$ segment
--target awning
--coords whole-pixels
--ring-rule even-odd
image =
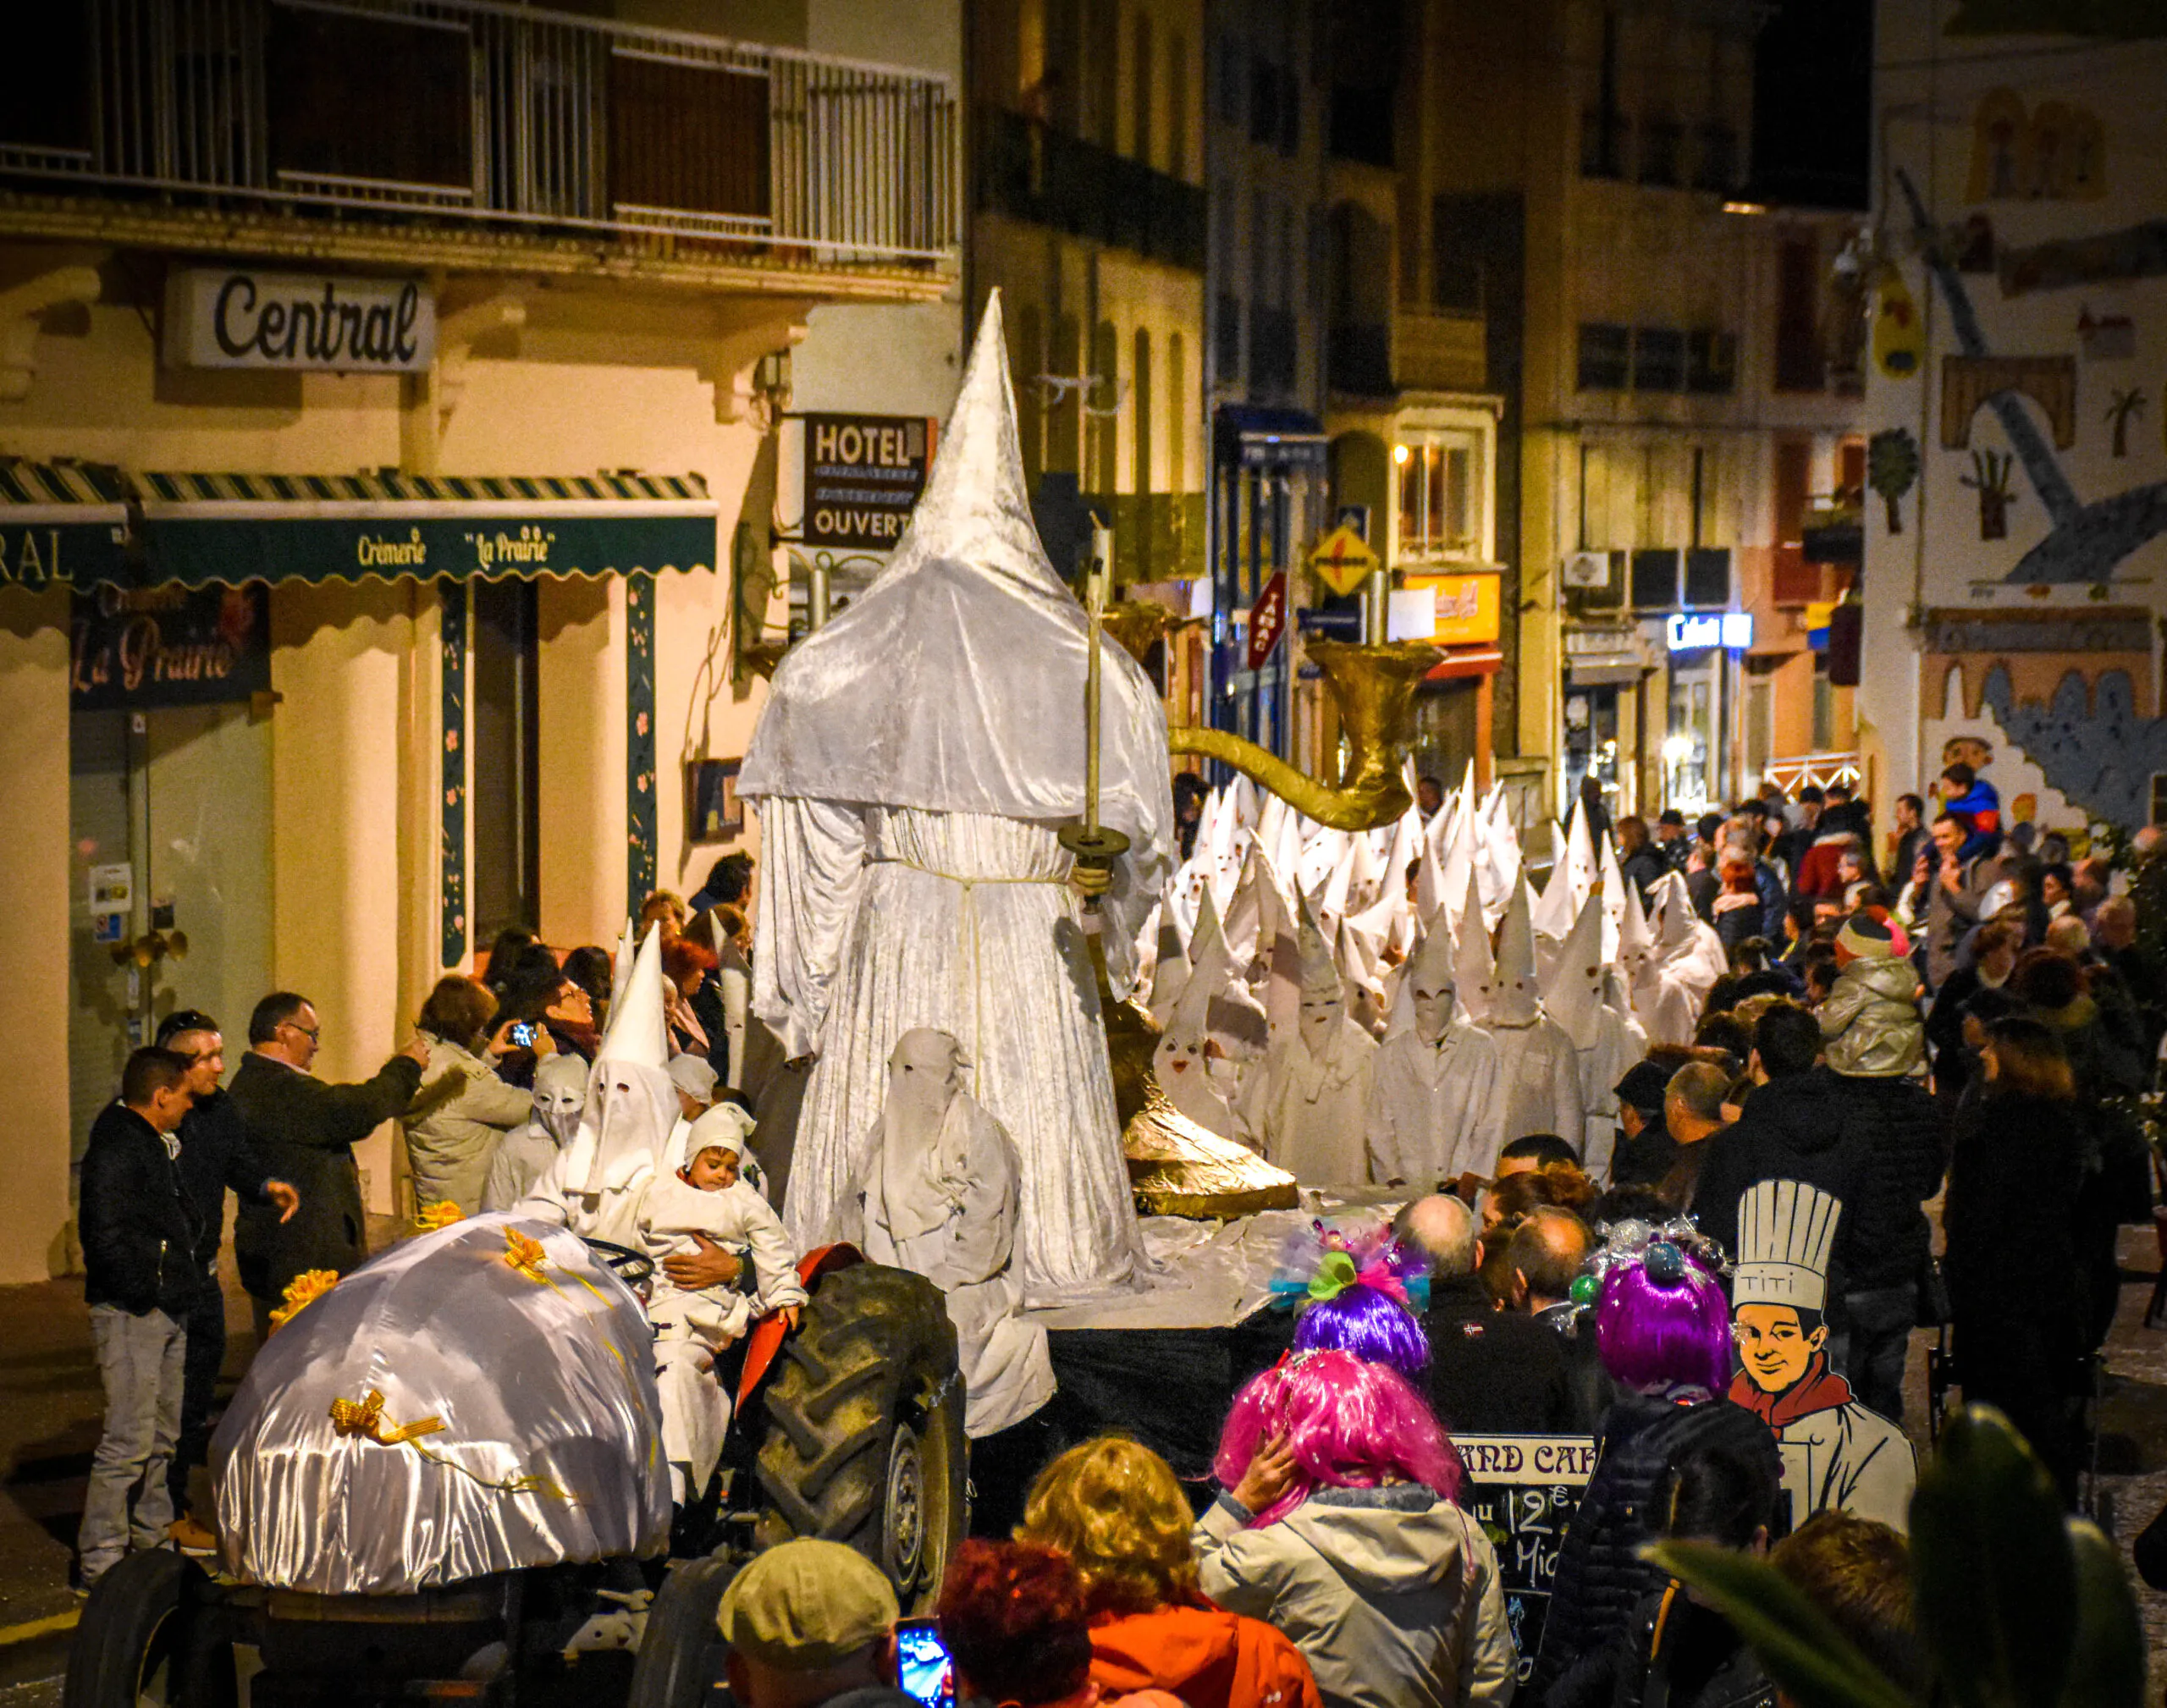
[[[312,582],[372,576],[465,579],[600,575],[710,567],[716,558],[716,506],[700,477],[620,474],[559,478],[421,477],[389,471],[353,476],[147,473],[138,477],[150,581],[191,586],[300,580]]]
[[[1504,663],[1503,651],[1495,647],[1470,647],[1447,650],[1446,657],[1425,674],[1425,682],[1437,682],[1488,675],[1496,673]]]
[[[122,579],[127,519],[126,489],[119,471],[96,465],[38,462],[0,457],[0,583],[39,588],[57,582]]]

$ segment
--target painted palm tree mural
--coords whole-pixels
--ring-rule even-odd
[[[2128,455],[2128,428],[2132,417],[2141,417],[2146,407],[2146,396],[2141,386],[2127,388],[2116,388],[2112,391],[2110,405],[2104,417],[2111,432],[2110,455],[2121,460]]]
[[[2010,583],[2026,586],[2089,584],[2104,591],[2115,567],[2143,544],[2167,532],[2167,482],[2157,482],[2087,504],[2078,498],[2046,440],[2013,391],[1988,394],[1983,405],[1992,410],[2050,524],[2048,532],[2029,549],[2004,578]],[[1900,168],[1894,174],[1909,207],[1927,266],[1947,302],[1956,339],[1964,355],[1982,358],[1990,354],[1965,284],[1944,249],[1909,173]]]
[[[2142,716],[2136,686],[2124,669],[2105,669],[2090,684],[2075,669],[2065,675],[2050,702],[2018,700],[2008,667],[1998,662],[1987,672],[1981,697],[2007,736],[2063,795],[2094,817],[2132,828],[2151,818],[2151,779],[2167,769],[2167,719]],[[2078,496],[2037,423],[2012,390],[1999,390],[1982,399],[2003,429],[2016,465],[2046,515],[2048,529],[2004,578],[2007,583],[2038,589],[2084,587],[2093,600],[2106,600],[2115,572],[2133,553],[2167,532],[2167,482],[2156,482],[2087,503]],[[1991,355],[1965,285],[1929,223],[1911,175],[1900,168],[1894,175],[1909,207],[1926,265],[1949,308],[1952,329],[1964,355],[1983,358]],[[1995,469],[1975,460],[1973,475],[1963,482],[1979,492],[1982,535],[2012,498],[2005,460]],[[2102,621],[2127,622],[2133,631],[2124,644],[2149,649],[2145,619],[2103,609]],[[2118,399],[2107,422],[2119,439],[2143,405]]]

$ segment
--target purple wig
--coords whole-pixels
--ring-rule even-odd
[[[1332,1298],[1312,1302],[1304,1309],[1296,1324],[1293,1343],[1293,1351],[1345,1351],[1370,1362],[1384,1364],[1413,1382],[1430,1363],[1431,1348],[1420,1324],[1404,1305],[1383,1291],[1359,1281],[1346,1287]]]
[[[1723,1394],[1730,1381],[1732,1344],[1729,1307],[1719,1281],[1690,1260],[1666,1265],[1629,1261],[1613,1264],[1604,1277],[1594,1314],[1597,1351],[1606,1369],[1622,1386],[1646,1393],[1686,1385]]]
[[[1321,1486],[1370,1488],[1393,1479],[1421,1483],[1445,1499],[1455,1496],[1464,1478],[1463,1465],[1425,1400],[1395,1370],[1337,1350],[1294,1353],[1249,1381],[1237,1397],[1225,1424],[1214,1467],[1221,1483],[1230,1489],[1238,1484],[1258,1449],[1266,1441],[1282,1439],[1296,1462],[1294,1479],[1286,1496],[1250,1521],[1258,1526],[1276,1522]]]

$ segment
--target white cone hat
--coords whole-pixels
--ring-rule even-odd
[[[614,956],[613,967],[612,1001],[625,990],[631,980],[637,950],[633,923],[628,918],[622,930]]]
[[[620,1061],[666,1071],[670,1054],[661,961],[661,936],[659,924],[651,926],[622,986],[614,991],[607,1028],[596,1054],[596,1062]]]
[[[1301,994],[1304,1000],[1321,997],[1344,999],[1344,986],[1331,948],[1306,898],[1298,898],[1299,934],[1301,972]]]
[[[1497,947],[1492,1022],[1509,1026],[1531,1024],[1541,1013],[1532,929],[1527,900],[1527,885],[1516,884],[1507,905]]]
[[[1455,986],[1458,999],[1476,1024],[1485,1024],[1491,1017],[1493,968],[1490,942],[1481,902],[1478,875],[1470,868],[1467,876],[1465,904],[1453,934],[1455,958]]]
[[[1577,1049],[1586,1050],[1596,1044],[1605,968],[1602,942],[1605,923],[1601,899],[1591,895],[1580,910],[1559,955],[1553,976],[1543,987],[1544,1011],[1568,1033]]]

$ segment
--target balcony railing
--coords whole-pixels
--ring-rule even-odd
[[[793,262],[927,263],[952,259],[960,240],[956,102],[946,80],[776,48],[479,0],[81,0],[27,10],[9,47],[30,98],[0,104],[0,178],[23,188],[97,188],[235,209],[422,217],[573,235],[779,251]]]
[[[1203,272],[1205,245],[1205,196],[1201,189],[1009,109],[988,106],[979,109],[978,194],[980,203],[993,212],[1118,247],[1186,270]]]

